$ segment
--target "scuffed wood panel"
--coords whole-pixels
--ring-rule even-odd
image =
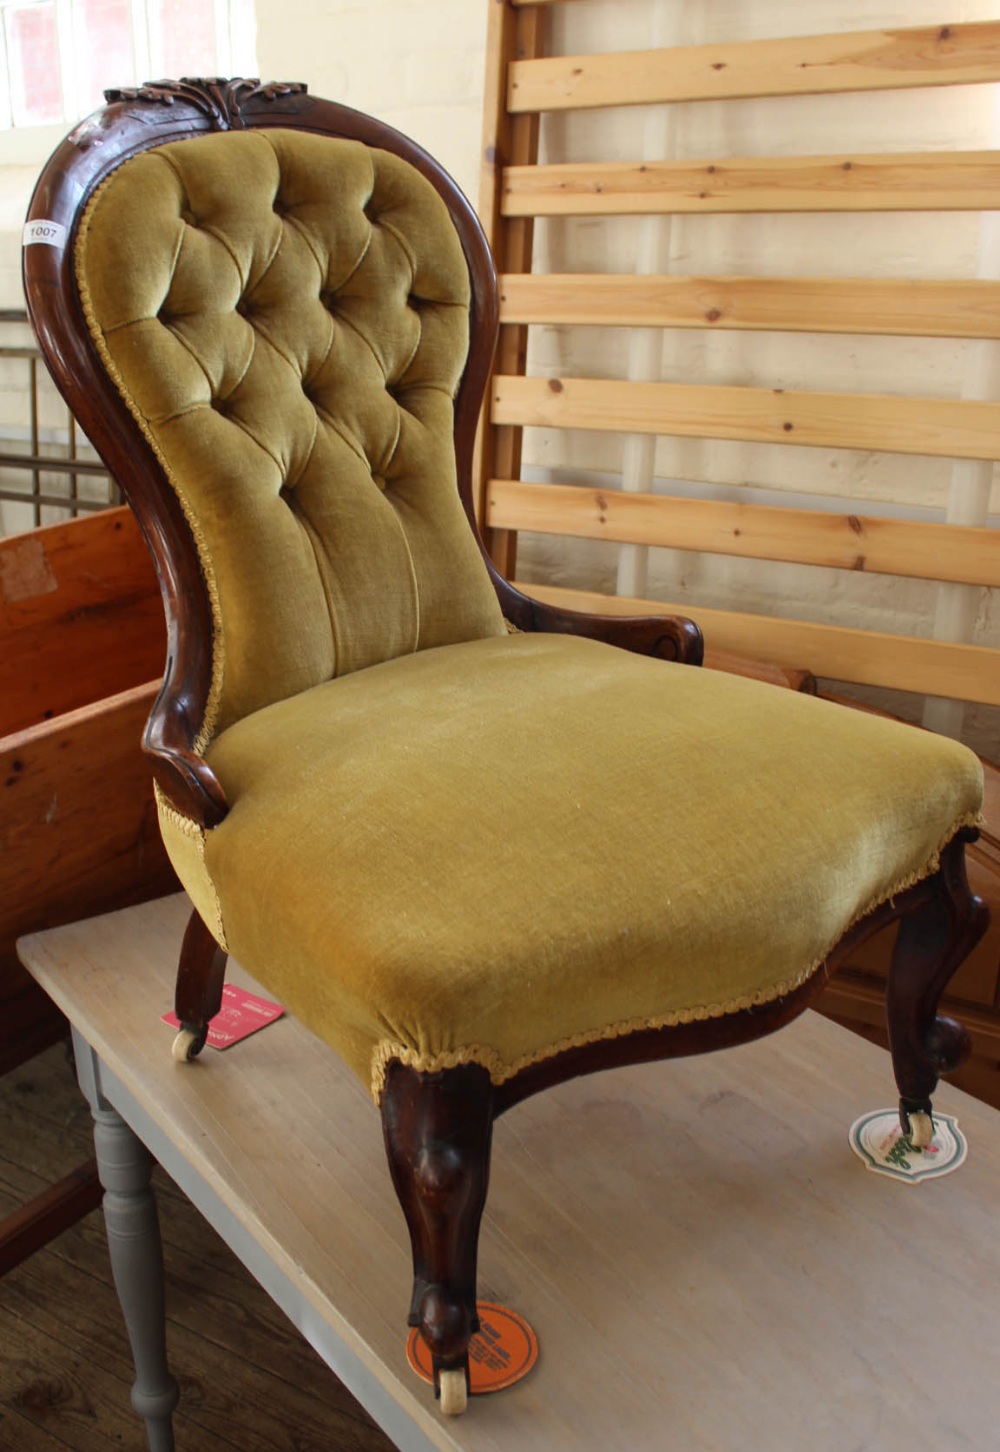
[[[130,511],[120,508],[0,540],[0,736],[18,731],[147,680],[162,672],[167,647],[162,607],[152,562]]]
[[[35,929],[88,916],[173,890],[177,883],[160,840],[149,766],[141,750],[142,730],[160,684],[156,680],[0,740],[0,946]]]

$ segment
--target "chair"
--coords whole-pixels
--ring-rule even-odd
[[[230,952],[353,1067],[381,1108],[390,1172],[410,1230],[414,1276],[409,1318],[429,1343],[443,1412],[465,1409],[469,1341],[476,1325],[476,1257],[494,1119],[523,1098],[567,1078],[613,1065],[713,1050],[768,1034],[801,1013],[857,940],[896,918],[901,921],[887,1004],[902,1124],[918,1147],[930,1142],[933,1086],[968,1051],[965,1030],[935,1013],[944,985],[986,926],[985,910],[966,885],[963,845],[974,837],[983,792],[978,760],[960,745],[914,728],[742,678],[700,670],[701,635],[688,620],[584,617],[536,603],[499,577],[478,541],[470,483],[475,428],[496,334],[496,278],[470,206],[430,156],[387,126],[290,85],[186,80],[108,92],[109,105],[71,133],[42,174],[31,206],[24,272],[32,320],[57,383],[137,512],[159,573],[171,641],[165,680],[145,733],[165,843],[195,908],[179,955],[177,1056],[185,1061],[203,1046]]]

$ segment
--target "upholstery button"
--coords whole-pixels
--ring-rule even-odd
[[[198,227],[198,220],[194,213],[189,209],[185,209],[181,214],[181,220],[190,227]]]
[[[387,485],[386,479],[382,476],[373,472],[372,475],[372,481],[381,492],[385,492]]]

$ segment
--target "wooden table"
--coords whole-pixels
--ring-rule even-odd
[[[142,1340],[135,1404],[148,1415],[152,1447],[167,1449],[173,1390],[160,1359],[159,1265],[142,1142],[227,1241],[308,1340],[401,1448],[505,1452],[644,1452],[849,1452],[983,1452],[1000,1438],[1000,1114],[953,1089],[940,1089],[936,1106],[957,1116],[971,1146],[967,1163],[949,1177],[910,1187],[867,1172],[848,1147],[846,1131],[856,1116],[894,1102],[886,1054],[811,1012],[770,1040],[702,1058],[609,1072],[561,1086],[519,1106],[497,1124],[490,1196],[482,1234],[480,1296],[509,1304],[528,1318],[540,1337],[540,1362],[524,1383],[471,1404],[466,1416],[447,1423],[407,1365],[404,1348],[410,1269],[405,1227],[387,1176],[378,1116],[362,1088],[327,1048],[287,1018],[222,1054],[207,1049],[195,1065],[175,1065],[160,1014],[170,1007],[176,954],[188,908],[179,896],[34,936],[21,942],[22,959],[75,1026],[81,1083],[95,1109],[124,1302]],[[230,980],[255,985],[235,967]]]

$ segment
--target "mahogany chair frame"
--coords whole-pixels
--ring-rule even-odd
[[[353,139],[401,155],[434,185],[449,209],[467,259],[472,287],[470,354],[455,405],[454,436],[460,494],[505,615],[517,630],[577,633],[648,655],[700,666],[702,635],[692,622],[674,618],[583,615],[529,599],[501,577],[482,545],[473,504],[472,463],[478,419],[497,337],[497,279],[484,234],[469,203],[439,165],[413,142],[370,117],[308,95],[304,85],[237,80],[181,80],[107,92],[109,106],[81,124],[57,150],[38,183],[28,219],[66,229],[67,246],[26,245],[23,265],[31,319],[55,381],[135,511],[156,565],[168,624],[168,656],[164,682],[148,723],[144,744],[155,778],[170,803],[206,828],[218,824],[228,812],[224,791],[195,746],[210,689],[212,628],[210,603],[189,526],[156,458],[100,363],[82,315],[72,261],[75,224],[90,193],[122,162],[147,148],[217,130],[283,126]],[[887,1014],[903,1129],[928,1115],[939,1074],[957,1068],[969,1051],[969,1036],[959,1024],[935,1013],[946,983],[986,928],[988,913],[965,879],[964,844],[977,834],[965,829],[943,852],[939,871],[858,922],[806,983],[785,998],[716,1019],[636,1033],[560,1053],[494,1087],[485,1068],[469,1065],[427,1075],[396,1062],[389,1066],[381,1110],[390,1171],[412,1238],[414,1280],[409,1320],[420,1327],[433,1355],[436,1391],[447,1373],[449,1410],[461,1410],[476,1319],[476,1259],[479,1227],[487,1190],[492,1122],[521,1099],[574,1076],[628,1063],[706,1052],[766,1035],[802,1013],[858,942],[896,919],[901,923],[887,994]],[[226,957],[195,912],[181,948],[176,1011],[199,1049],[221,996]]]

